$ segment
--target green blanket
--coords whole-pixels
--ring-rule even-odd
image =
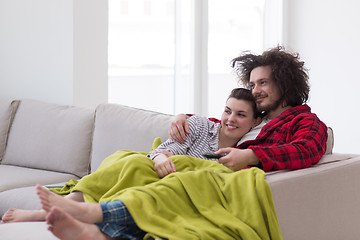
[[[265,173],[257,168],[248,169],[235,172],[214,161],[205,160],[187,156],[175,156],[171,157],[175,164],[177,171],[162,179],[157,176],[153,169],[153,161],[145,156],[145,153],[140,153],[129,151],[118,151],[104,160],[97,171],[85,177],[74,186],[72,190],[82,191],[86,202],[98,202],[118,200],[122,200],[125,204],[139,227],[148,233],[145,238],[156,237],[162,239],[259,239],[282,239],[269,185],[264,179]]]

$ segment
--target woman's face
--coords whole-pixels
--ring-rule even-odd
[[[250,102],[243,100],[239,100],[235,98],[229,98],[226,103],[224,111],[221,118],[222,129],[221,130],[224,135],[229,138],[235,140],[239,139],[248,132],[253,127],[257,125],[257,121],[254,117],[254,114],[252,106]]]

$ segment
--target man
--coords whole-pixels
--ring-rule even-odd
[[[261,55],[255,55],[247,52],[232,60],[232,66],[238,74],[241,83],[252,90],[252,94],[256,100],[257,108],[265,114],[263,120],[265,124],[256,138],[242,143],[235,148],[228,148],[220,149],[217,154],[224,153],[228,155],[219,159],[220,163],[236,171],[249,166],[257,166],[266,171],[305,168],[317,163],[326,151],[327,131],[326,125],[318,119],[316,115],[312,113],[310,107],[304,103],[308,100],[309,92],[308,75],[303,62],[299,60],[299,55],[286,52],[283,47],[278,46],[265,52]],[[188,126],[185,115],[181,114],[176,116],[169,131],[172,138],[181,142],[185,139],[185,132],[188,133]]]

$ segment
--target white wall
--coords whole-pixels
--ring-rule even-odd
[[[300,53],[300,57],[305,61],[306,65],[310,70],[311,96],[309,103],[313,110],[326,124],[334,129],[335,135],[335,144],[334,148],[336,152],[345,152],[360,153],[360,129],[357,124],[360,114],[358,110],[360,82],[359,66],[360,62],[359,58],[360,54],[360,30],[359,26],[360,18],[360,2],[356,0],[334,0],[330,1],[324,0],[287,0],[288,14],[286,45]]]
[[[56,5],[53,1],[39,0],[0,0],[0,90],[0,94],[1,98],[9,99],[20,98],[29,98],[40,99],[64,103],[72,103],[72,82],[73,78],[72,74],[73,62],[72,53],[73,43],[72,5],[71,1],[59,1]]]
[[[108,102],[108,0],[73,0],[74,10],[74,40],[74,47],[73,51],[74,55],[74,68],[73,72],[74,81],[73,104],[79,106],[95,107],[99,104]]]
[[[81,106],[94,107],[99,103],[107,101],[107,0],[0,0],[0,99],[16,99],[29,98],[62,104],[72,104]]]

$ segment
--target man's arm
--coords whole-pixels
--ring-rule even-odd
[[[326,125],[319,120],[316,116],[310,114],[305,117],[296,117],[293,121],[278,127],[277,131],[268,136],[265,142],[261,142],[257,145],[255,144],[247,148],[253,150],[256,155],[259,159],[263,167],[264,171],[280,170],[285,169],[298,169],[310,167],[312,165],[317,163],[326,151],[327,129]]]
[[[189,125],[187,121],[187,116],[184,114],[177,114],[174,119],[171,123],[171,125],[169,131],[169,135],[171,139],[180,143],[184,143],[184,142],[186,139],[186,134],[190,134]]]
[[[189,150],[190,149],[191,149],[194,142],[198,138],[200,134],[199,129],[204,129],[203,127],[205,123],[206,122],[203,122],[201,117],[194,116],[185,121],[187,122],[189,129],[189,133],[186,140],[182,143],[180,143],[170,138],[169,138],[164,142],[157,147],[152,153],[148,154],[149,158],[153,159],[158,155],[164,151],[170,152],[174,155],[187,155]]]
[[[186,134],[189,134],[190,132],[189,125],[187,121],[188,118],[193,115],[191,115],[179,114],[175,116],[173,121],[171,123],[169,130],[169,134],[170,138],[177,142],[182,143],[186,140]],[[207,118],[211,121],[215,122],[216,123],[221,121],[215,118]]]
[[[225,148],[224,148],[217,150],[216,154],[226,153],[227,155],[219,159],[218,162],[231,169],[234,171],[237,171],[242,169],[248,166],[257,166],[259,163],[259,159],[254,152],[250,149]]]

